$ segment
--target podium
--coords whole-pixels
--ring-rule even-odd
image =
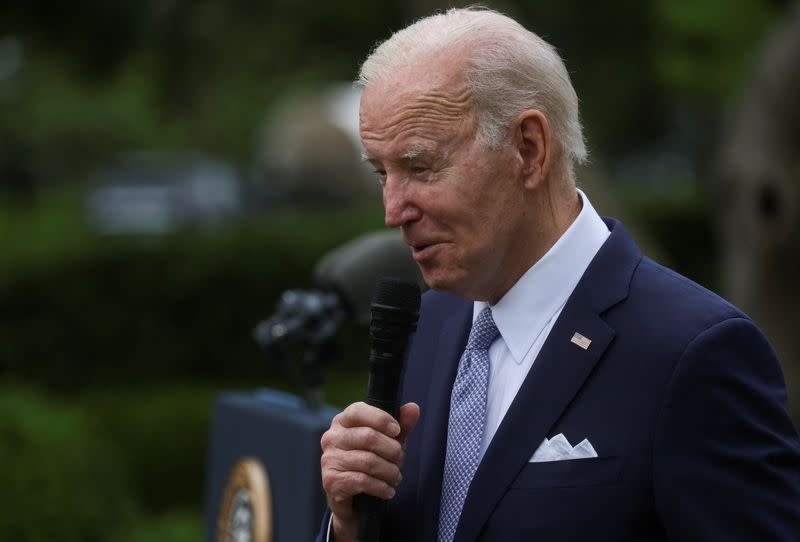
[[[338,410],[326,406],[317,411],[311,409],[297,396],[271,389],[261,389],[252,392],[219,394],[215,402],[210,437],[209,455],[206,478],[205,542],[223,542],[245,540],[252,542],[292,542],[313,540],[319,526],[326,500],[321,487],[320,460],[320,439]]]

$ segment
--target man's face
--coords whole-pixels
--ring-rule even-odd
[[[361,99],[360,132],[366,156],[381,178],[386,226],[400,227],[427,284],[432,288],[451,291],[468,298],[495,301],[513,284],[514,253],[523,247],[514,246],[515,232],[519,232],[525,212],[519,159],[508,144],[494,150],[476,140],[476,126],[469,93],[453,59],[403,72],[386,81],[369,83]]]

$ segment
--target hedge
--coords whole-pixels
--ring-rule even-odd
[[[56,540],[64,542],[101,542],[120,539],[120,535],[133,524],[137,511],[128,473],[120,450],[98,435],[91,417],[83,410],[57,401],[49,400],[29,389],[21,389],[4,384],[0,388],[0,502],[4,504],[0,520],[0,539],[33,542]]]
[[[114,238],[90,237],[67,252],[53,246],[53,258],[20,258],[2,263],[0,274],[0,374],[39,382],[56,389],[78,390],[107,383],[149,382],[187,378],[223,381],[227,379],[262,378],[270,374],[269,364],[250,337],[254,324],[272,314],[278,297],[287,288],[308,288],[313,264],[327,251],[365,231],[380,228],[380,211],[372,207],[352,210],[276,214],[213,232],[185,232],[157,238]]]

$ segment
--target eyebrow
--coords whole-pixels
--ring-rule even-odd
[[[416,149],[412,149],[408,151],[401,155],[401,158],[407,160],[412,160],[421,156],[426,156],[431,154],[429,150],[425,149],[418,148]]]
[[[421,147],[419,148],[414,148],[407,151],[400,155],[400,159],[403,161],[410,161],[421,157],[426,158],[432,157],[435,154],[428,148]],[[361,154],[361,162],[373,163],[379,160],[370,156],[363,152]]]

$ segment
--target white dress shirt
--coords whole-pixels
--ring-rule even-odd
[[[608,229],[583,192],[578,190],[583,203],[577,218],[547,253],[529,269],[495,305],[491,306],[492,314],[501,336],[489,347],[490,371],[486,418],[481,453],[482,457],[541,349],[566,302],[590,263],[610,234]],[[488,304],[475,301],[473,311],[473,321]]]

